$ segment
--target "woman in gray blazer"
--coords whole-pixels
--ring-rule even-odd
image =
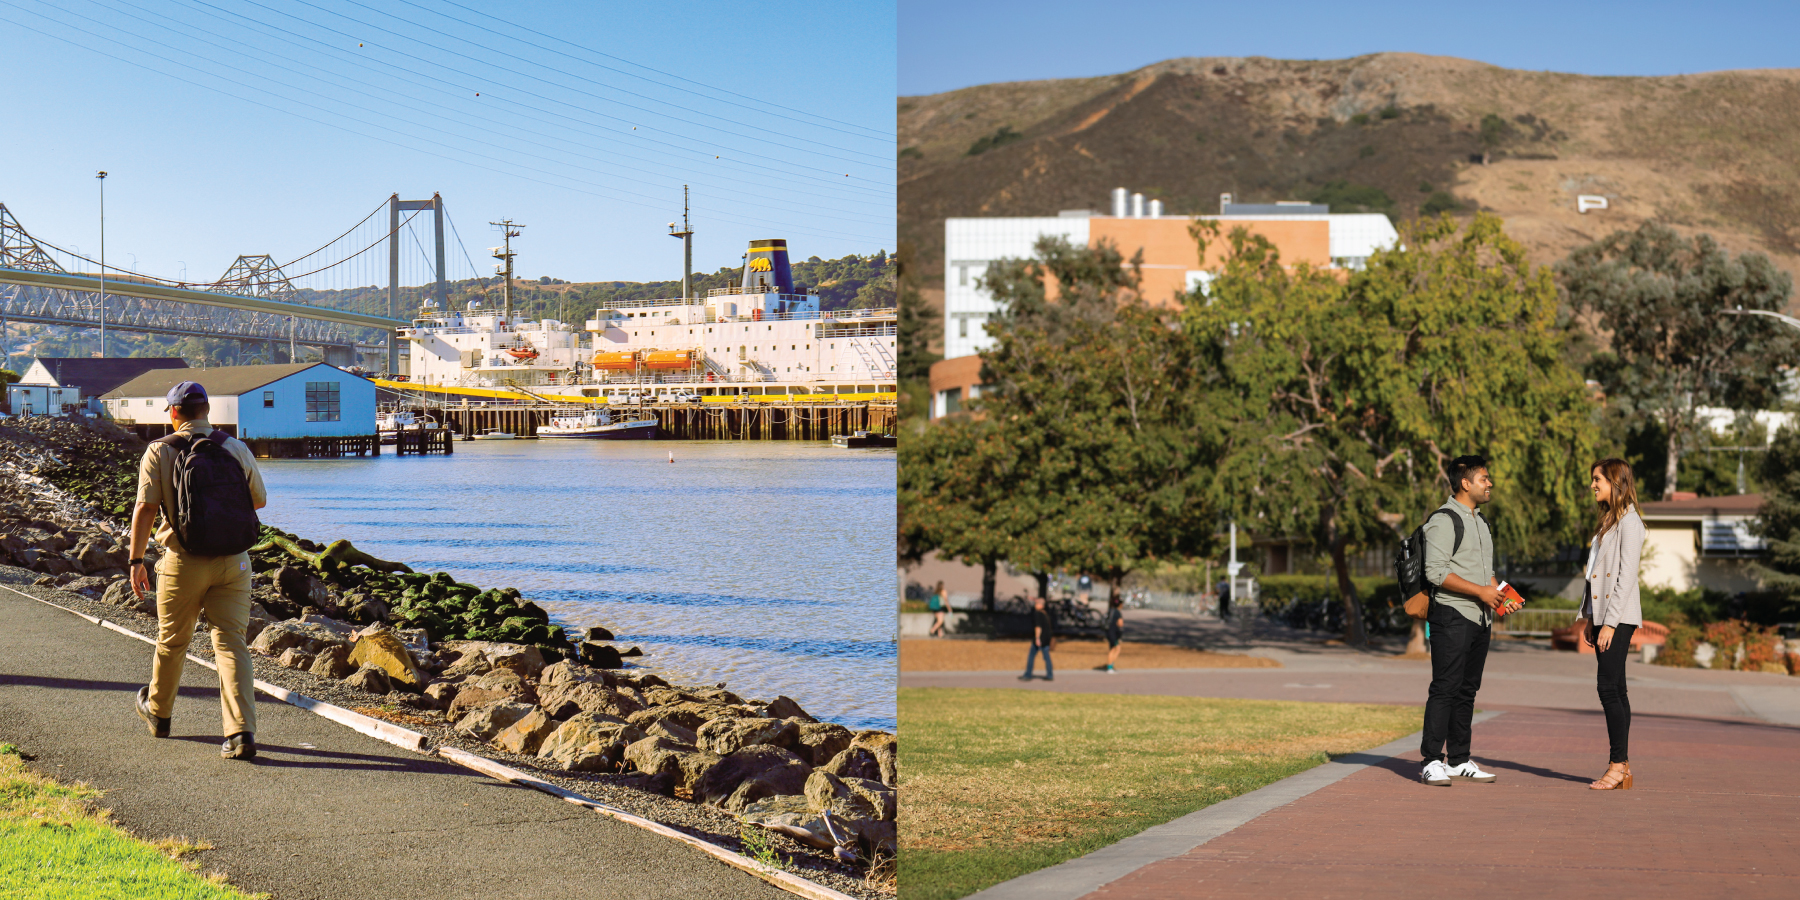
[[[1591,470],[1591,487],[1599,512],[1599,522],[1590,544],[1581,617],[1590,643],[1595,646],[1598,663],[1597,690],[1604,712],[1610,745],[1610,765],[1605,775],[1589,785],[1594,790],[1631,789],[1633,782],[1628,759],[1630,716],[1625,670],[1632,637],[1642,623],[1638,576],[1646,529],[1637,507],[1637,497],[1631,467],[1623,459],[1609,458],[1596,463]]]

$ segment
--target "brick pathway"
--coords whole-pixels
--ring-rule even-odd
[[[1740,719],[1637,715],[1633,724],[1634,791],[1602,793],[1584,789],[1606,766],[1605,726],[1597,711],[1517,707],[1475,728],[1475,759],[1501,776],[1496,784],[1432,788],[1417,783],[1417,752],[1389,759],[1263,815],[1184,854],[1154,862],[1089,894],[1088,898],[1172,898],[1371,897],[1452,900],[1593,894],[1631,898],[1792,897],[1800,892],[1800,729]]]

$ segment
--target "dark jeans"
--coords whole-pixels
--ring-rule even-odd
[[[1628,743],[1630,723],[1630,710],[1626,682],[1626,664],[1632,636],[1638,626],[1631,624],[1616,625],[1608,651],[1598,651],[1599,629],[1590,623],[1588,631],[1589,642],[1595,644],[1598,662],[1597,689],[1606,720],[1609,741],[1610,763],[1628,763]]]
[[[1443,759],[1453,768],[1469,760],[1475,697],[1480,687],[1490,640],[1490,627],[1472,622],[1450,606],[1433,603],[1428,614],[1431,634],[1430,652],[1433,674],[1424,715],[1421,754],[1424,760]]]
[[[1050,652],[1050,648],[1047,644],[1043,646],[1033,643],[1029,652],[1027,666],[1024,674],[1028,677],[1032,675],[1037,655],[1042,652],[1047,680],[1054,676]]]

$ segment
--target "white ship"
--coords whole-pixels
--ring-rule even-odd
[[[380,443],[391,444],[397,443],[399,431],[429,430],[439,428],[440,424],[426,416],[418,415],[414,410],[401,408],[385,411],[378,416],[377,427]]]
[[[517,400],[521,394],[556,399],[620,402],[725,402],[784,399],[807,400],[892,398],[896,389],[897,309],[822,311],[817,293],[795,293],[784,239],[751,241],[741,284],[699,296],[615,303],[594,313],[581,327],[549,319],[530,321],[471,300],[464,310],[443,309],[428,299],[409,328],[402,328],[401,376],[383,386],[437,394],[448,400]]]

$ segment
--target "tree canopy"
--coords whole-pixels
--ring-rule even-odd
[[[1592,368],[1608,397],[1627,416],[1654,417],[1661,426],[1667,444],[1662,498],[1669,499],[1677,487],[1681,453],[1695,445],[1700,407],[1725,407],[1737,410],[1765,407],[1780,395],[1780,363],[1792,360],[1797,346],[1794,330],[1760,316],[1736,314],[1748,310],[1781,311],[1792,291],[1791,278],[1761,253],[1747,252],[1734,258],[1708,235],[1686,239],[1665,224],[1651,221],[1632,231],[1621,231],[1575,251],[1556,268],[1573,310],[1593,315],[1599,328],[1611,335],[1612,354],[1597,357]]]

